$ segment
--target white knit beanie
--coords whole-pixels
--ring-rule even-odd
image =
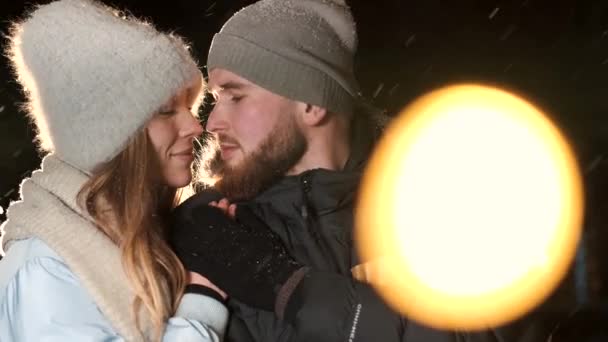
[[[201,74],[183,42],[175,36],[160,33],[149,24],[133,18],[128,18],[117,11],[99,3],[88,0],[61,0],[36,8],[27,19],[15,25],[11,33],[8,53],[19,82],[27,93],[29,100],[29,113],[38,128],[38,136],[42,149],[52,152],[66,162],[88,173],[97,165],[113,158],[124,148],[131,137],[142,128],[155,112],[181,88],[201,78]]]
[[[355,24],[350,10],[343,0],[261,0],[241,10],[229,19],[218,34],[213,39],[208,58],[207,67],[209,71],[218,67],[228,70],[268,90],[288,98],[323,107],[331,111],[342,113],[352,113],[354,103],[360,96],[359,87],[354,75],[354,56],[357,46],[357,37]]]

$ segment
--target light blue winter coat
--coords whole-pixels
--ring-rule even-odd
[[[125,341],[113,328],[98,308],[93,300],[61,258],[39,239],[31,238],[14,243],[4,259],[0,260],[0,342],[17,341],[22,342],[55,341]],[[219,341],[224,331],[228,313],[225,307],[214,299],[200,295],[188,294],[182,299],[177,315],[169,320],[162,341],[196,341],[200,342]]]
[[[23,182],[21,188],[22,201],[11,204],[7,212],[8,219],[3,225],[2,246],[6,253],[0,264],[0,342],[79,341],[142,341],[141,336],[135,328],[132,312],[133,294],[121,263],[121,253],[117,246],[95,226],[85,212],[77,206],[76,196],[88,176],[50,155],[43,160],[43,170],[35,171],[30,179]],[[168,319],[162,341],[195,341],[200,342],[221,341],[227,321],[228,312],[225,306],[215,299],[197,294],[186,294],[182,299],[175,317]],[[149,317],[143,314],[143,328],[147,338],[152,336]]]

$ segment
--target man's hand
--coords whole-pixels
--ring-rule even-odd
[[[220,209],[228,216],[233,219],[235,219],[236,213],[236,208],[237,208],[236,204],[231,204],[228,199],[224,198],[218,201],[213,201],[209,203],[209,205]]]

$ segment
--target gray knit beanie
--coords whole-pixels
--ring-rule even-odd
[[[209,71],[217,67],[228,70],[270,91],[291,99],[320,106],[334,112],[343,113],[352,113],[355,99],[359,98],[359,87],[354,75],[354,56],[357,46],[356,28],[350,10],[343,0],[262,0],[241,10],[230,18],[213,40],[210,48],[207,65]]]
[[[127,143],[147,122],[157,110],[181,88],[201,78],[201,74],[183,42],[177,37],[160,33],[149,24],[126,16],[97,2],[86,0],[62,0],[38,7],[25,21],[15,24],[11,33],[8,54],[17,77],[28,96],[28,111],[38,129],[38,139],[42,148],[53,153],[66,162],[86,172],[90,172],[95,166],[111,159],[124,149]]]

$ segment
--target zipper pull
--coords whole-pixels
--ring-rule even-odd
[[[310,178],[308,173],[307,173],[301,176],[301,184],[303,195],[303,203],[301,207],[301,216],[306,219],[309,215],[308,200],[308,194],[311,190]]]
[[[303,175],[301,180],[302,186],[302,188],[305,194],[308,194],[311,190],[310,178],[309,174],[304,174],[306,175]]]

